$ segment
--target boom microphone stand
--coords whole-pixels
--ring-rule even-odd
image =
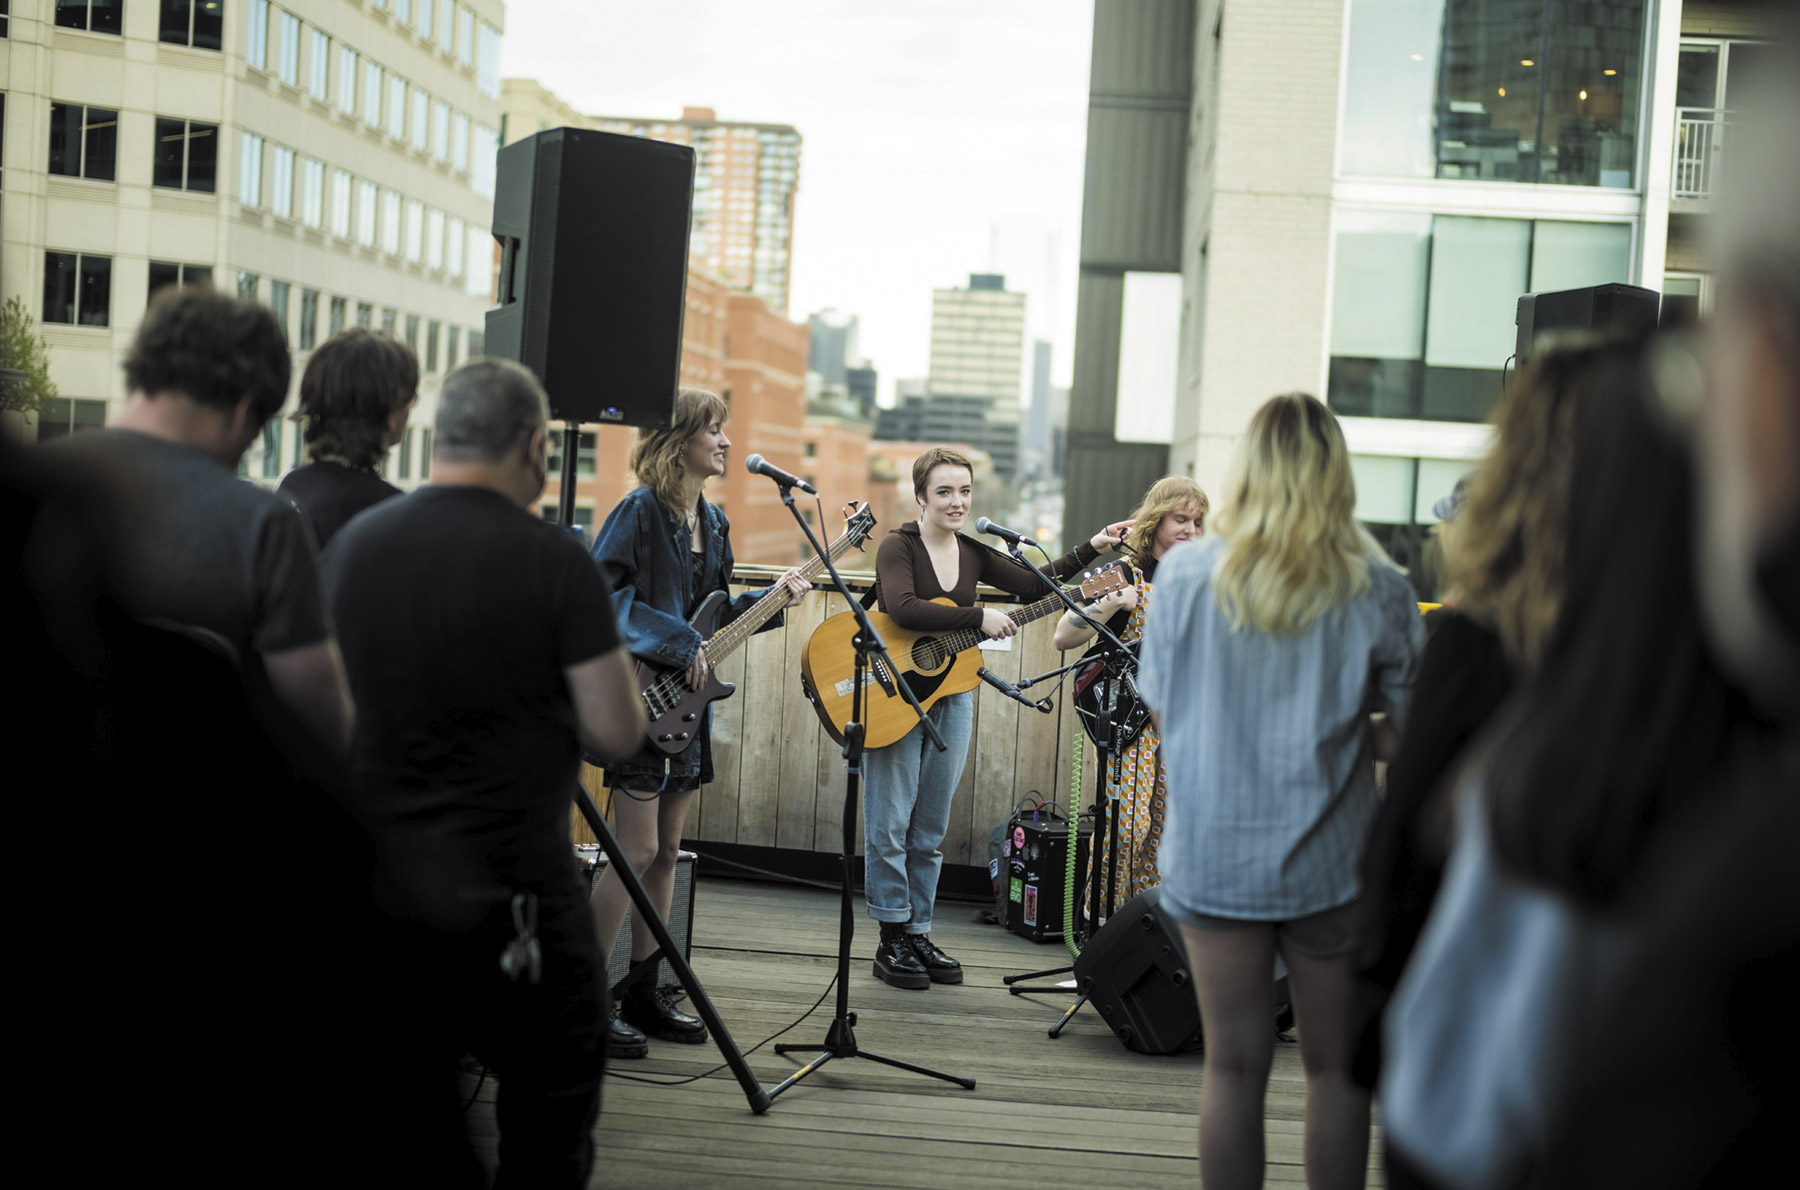
[[[774,1096],[762,1090],[728,1030],[624,854],[622,848],[583,784],[577,779],[573,799],[624,885],[636,913],[634,925],[648,924],[660,952],[687,993],[721,1053],[745,1093],[753,1114],[766,1113]],[[566,529],[572,527],[575,498],[577,423],[570,419],[564,423],[563,465],[559,498],[559,524]],[[655,955],[634,967],[634,971],[653,963]]]
[[[820,1054],[767,1093],[767,1100],[773,1100],[836,1058],[861,1058],[975,1089],[976,1081],[860,1049],[853,1032],[857,1017],[849,1009],[850,948],[853,935],[852,860],[864,746],[863,709],[871,668],[885,689],[894,686],[914,710],[928,739],[941,753],[947,747],[903,678],[893,669],[886,647],[860,602],[853,597],[831,558],[795,505],[791,483],[776,479],[782,499],[856,617],[860,628],[855,640],[852,720],[844,725],[843,734],[847,778],[843,819],[841,901],[835,1012],[823,1045],[776,1044],[776,1053],[804,1052]]]

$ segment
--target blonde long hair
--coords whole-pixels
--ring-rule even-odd
[[[1155,482],[1130,517],[1133,524],[1123,547],[1140,561],[1151,559],[1154,555],[1155,538],[1163,520],[1171,513],[1190,504],[1198,505],[1202,522],[1210,510],[1210,499],[1194,480],[1186,476],[1168,476]]]
[[[1386,558],[1380,547],[1354,518],[1355,490],[1348,450],[1337,420],[1319,400],[1302,392],[1271,397],[1253,416],[1229,484],[1225,506],[1214,518],[1214,530],[1228,543],[1212,582],[1218,605],[1235,630],[1248,624],[1271,636],[1301,635],[1323,616],[1371,590],[1370,562]]]
[[[629,455],[629,466],[639,485],[650,489],[664,505],[676,514],[684,516],[691,510],[683,507],[685,472],[683,456],[690,441],[715,421],[723,424],[730,411],[722,398],[711,391],[697,388],[682,388],[677,393],[672,424],[666,428],[640,430]]]

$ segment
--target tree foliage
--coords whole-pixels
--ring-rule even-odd
[[[23,374],[0,381],[0,411],[36,413],[58,395],[57,387],[50,378],[48,364],[48,344],[38,332],[25,302],[17,296],[8,299],[0,313],[0,368]]]

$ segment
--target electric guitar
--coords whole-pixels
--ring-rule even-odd
[[[870,611],[870,619],[887,646],[893,669],[879,655],[871,658],[871,671],[865,678],[864,722],[866,747],[885,747],[898,741],[917,724],[918,718],[893,683],[904,680],[926,711],[943,697],[971,689],[980,683],[977,645],[987,637],[977,628],[938,633],[913,632],[899,626],[885,613]],[[842,724],[853,717],[855,638],[860,628],[853,611],[827,618],[811,635],[802,658],[802,686],[826,731],[842,743]],[[1080,599],[1091,601],[1130,584],[1129,574],[1118,561],[1079,575]],[[1020,626],[1066,608],[1060,597],[1052,595],[1008,614]],[[951,599],[942,597],[931,602],[955,607]]]
[[[707,680],[699,691],[689,688],[685,671],[636,660],[636,673],[649,720],[646,736],[653,749],[671,756],[689,748],[709,703],[732,695],[736,687],[715,677],[717,664],[732,653],[773,616],[791,605],[787,588],[778,585],[722,630],[716,627],[730,596],[717,590],[708,595],[688,622],[702,636],[709,665]],[[863,548],[877,522],[867,503],[846,505],[847,528],[826,550],[834,562],[848,550]],[[817,556],[799,569],[809,582],[825,568]]]

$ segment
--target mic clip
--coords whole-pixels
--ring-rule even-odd
[[[1001,678],[985,667],[977,669],[977,676],[1008,697],[1026,706],[1047,714],[1054,710],[1054,704],[1048,697],[1034,701],[1022,693],[1017,687]]]

